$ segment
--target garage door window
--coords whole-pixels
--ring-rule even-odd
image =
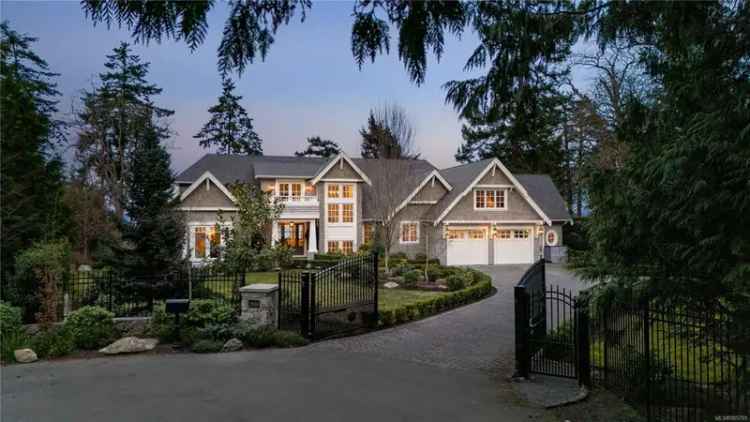
[[[514,238],[517,239],[527,239],[529,236],[529,231],[527,230],[514,230],[513,233]]]
[[[506,240],[511,238],[511,230],[505,229],[501,229],[496,232],[496,237],[497,239]]]
[[[484,230],[469,230],[469,237],[470,239],[479,240],[485,239],[485,234]]]

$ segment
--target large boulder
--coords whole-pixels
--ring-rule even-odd
[[[142,352],[146,351],[153,350],[158,343],[158,339],[150,338],[124,337],[105,347],[99,350],[101,353],[113,355],[115,354],[132,353]]]
[[[25,348],[23,349],[18,349],[14,351],[14,355],[15,359],[18,363],[30,363],[38,360],[36,353],[31,349]]]
[[[398,283],[391,281],[387,282],[384,285],[385,288],[390,289],[396,288],[400,285]]]
[[[225,342],[222,348],[222,352],[232,352],[240,350],[244,347],[242,341],[236,338],[231,338]]]

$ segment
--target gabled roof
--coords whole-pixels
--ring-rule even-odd
[[[367,159],[357,158],[353,160],[357,166],[367,174],[372,175],[373,179],[377,180],[376,174],[387,170],[394,171],[398,174],[407,174],[411,176],[400,181],[399,191],[404,193],[404,199],[419,186],[429,173],[437,169],[431,163],[425,160]],[[363,219],[370,219],[374,218],[372,213],[375,208],[372,187],[366,184],[363,188]]]
[[[524,187],[529,194],[549,218],[553,221],[570,221],[572,220],[562,197],[555,185],[550,176],[546,175],[526,174],[519,174],[515,177]]]
[[[319,170],[328,160],[324,158],[281,156],[255,156],[237,155],[207,154],[181,173],[176,178],[177,183],[191,183],[208,170],[224,184],[239,181],[247,182],[259,177],[269,177],[273,178],[289,176],[290,177],[311,178],[315,176]]]
[[[329,158],[278,156],[253,156],[207,154],[177,176],[176,181],[182,184],[193,184],[200,179],[205,180],[207,171],[215,182],[220,182],[224,185],[238,181],[248,182],[263,177],[313,179],[329,166],[337,161],[339,156]],[[465,193],[467,189],[490,164],[495,159],[489,159],[439,170],[426,160],[390,160],[351,158],[345,157],[355,170],[360,170],[364,180],[377,179],[378,172],[398,166],[402,174],[410,174],[402,183],[404,199],[408,198],[434,170],[453,188],[424,214],[423,219],[435,221],[460,196]],[[521,174],[512,176],[518,184],[519,192],[524,191],[542,214],[552,221],[567,221],[571,220],[563,199],[549,176]],[[369,215],[373,207],[371,186],[363,183],[363,219],[373,218]]]
[[[493,158],[479,161],[446,169],[440,171],[447,181],[453,185],[454,189],[444,196],[425,216],[436,223],[460,200],[492,165],[496,165],[501,168],[516,186],[520,193],[546,222],[559,221],[569,221],[570,217],[564,202],[553,182],[548,175],[512,175],[502,164],[499,160]]]
[[[341,152],[339,154],[332,158],[320,168],[315,176],[311,181],[311,184],[315,185],[317,183],[333,168],[333,166],[340,162],[345,162],[349,164],[354,171],[361,177],[363,181],[369,185],[373,185],[370,179],[365,172],[363,172],[359,166],[350,158],[345,154],[346,153]]]
[[[227,189],[225,185],[214,176],[210,171],[206,171],[181,193],[180,197],[180,201],[184,200],[194,191],[206,180],[209,180],[221,190],[232,202],[236,202],[236,199],[231,192]]]

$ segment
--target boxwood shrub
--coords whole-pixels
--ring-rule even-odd
[[[426,317],[458,306],[476,301],[489,295],[492,291],[492,286],[490,278],[484,274],[479,273],[480,279],[477,283],[465,288],[403,306],[398,308],[381,310],[379,312],[379,325],[385,327],[407,322]]]
[[[89,350],[98,348],[103,346],[113,338],[114,334],[114,314],[101,307],[95,306],[85,306],[69,314],[65,321],[64,328],[69,330],[75,344],[78,348]]]

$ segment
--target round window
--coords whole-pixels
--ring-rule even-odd
[[[554,231],[548,231],[546,234],[546,242],[548,246],[556,246],[557,242],[557,233]]]

